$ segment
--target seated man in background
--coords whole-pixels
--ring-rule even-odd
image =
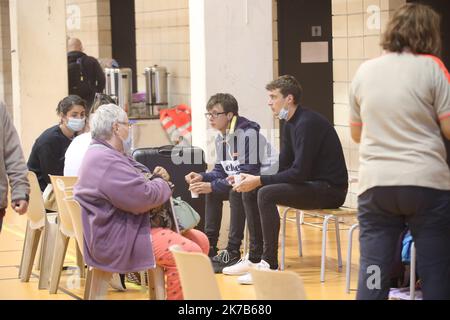
[[[219,274],[224,267],[230,266],[238,262],[241,256],[240,248],[243,237],[246,216],[249,217],[248,212],[254,212],[250,216],[258,216],[257,192],[240,193],[234,192],[231,185],[226,178],[230,176],[237,177],[240,173],[259,174],[261,166],[258,153],[259,143],[263,142],[259,135],[260,125],[238,115],[238,103],[231,94],[219,93],[210,98],[206,107],[207,113],[205,114],[211,127],[219,132],[215,140],[217,160],[214,169],[209,172],[198,173],[192,172],[185,176],[186,182],[190,185],[189,190],[193,193],[206,195],[205,231],[210,243],[209,255],[212,259],[214,271]],[[217,243],[221,226],[223,203],[226,199],[230,201],[230,225],[227,248],[218,254]],[[249,220],[248,223],[256,223],[259,227],[259,218],[257,221]],[[255,252],[262,253],[262,248],[255,248]]]

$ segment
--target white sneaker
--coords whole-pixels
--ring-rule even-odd
[[[121,278],[119,274],[114,272],[109,282],[109,285],[114,289],[122,292],[127,290],[126,289],[125,284],[123,283]]]
[[[239,284],[248,285],[252,285],[253,283],[252,277],[250,272],[247,272],[247,273],[239,277],[237,280]],[[270,266],[266,261],[262,260],[258,263],[257,264],[253,264],[253,268],[261,270],[270,270]]]
[[[234,265],[223,268],[222,273],[226,275],[243,275],[247,273],[250,269],[252,267],[257,264],[251,262],[249,259],[249,255],[248,254],[243,258],[242,258],[235,264]]]

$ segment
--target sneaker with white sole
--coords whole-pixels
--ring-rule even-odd
[[[247,254],[244,258],[240,259],[236,264],[223,268],[222,273],[226,275],[243,275],[247,273],[250,269],[252,266],[256,265],[256,263],[252,263],[249,259],[249,255]]]
[[[237,280],[239,284],[248,285],[252,285],[253,283],[252,277],[250,272],[248,272],[238,278]],[[259,263],[255,264],[253,264],[253,268],[261,270],[270,270],[270,264],[263,260],[262,259]]]
[[[113,274],[109,282],[110,286],[114,289],[121,292],[126,291],[125,281],[125,277],[123,274],[113,273]]]

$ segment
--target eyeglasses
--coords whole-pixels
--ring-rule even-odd
[[[130,128],[132,127],[133,123],[134,122],[128,121],[130,122],[126,122],[118,121],[117,123],[121,124],[126,125]]]
[[[228,113],[226,112],[220,112],[218,113],[205,113],[205,117],[208,119],[214,118],[215,119],[219,117],[219,115]]]

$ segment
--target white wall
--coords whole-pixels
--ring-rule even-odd
[[[193,144],[206,149],[206,122],[204,115],[206,103],[210,96],[218,92],[228,92],[235,96],[240,106],[240,114],[258,122],[265,129],[272,129],[274,125],[273,117],[270,109],[267,105],[267,99],[265,85],[273,79],[274,71],[272,16],[272,0],[189,0],[190,25],[191,101],[193,113]]]
[[[67,77],[65,1],[57,0],[36,0],[30,1],[10,0],[10,9],[11,49],[14,115],[14,123],[21,138],[25,156],[27,157],[36,138],[47,128],[57,123],[56,108],[59,101],[67,95]]]

